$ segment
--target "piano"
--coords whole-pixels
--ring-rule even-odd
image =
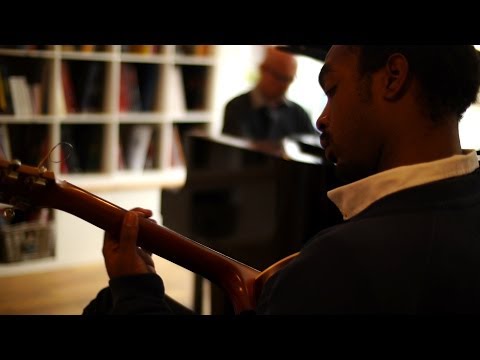
[[[289,138],[277,142],[248,140],[224,135],[210,136],[204,133],[194,132],[184,135],[184,149],[187,173],[185,185],[181,188],[162,190],[161,210],[164,226],[261,271],[280,259],[298,251],[311,237],[324,228],[342,222],[341,213],[325,195],[328,190],[339,185],[335,177],[333,165],[326,161],[317,136],[312,137],[307,135]],[[234,314],[229,301],[213,283],[211,289],[211,315]],[[200,314],[202,307],[202,278],[198,275],[195,281],[194,311]]]

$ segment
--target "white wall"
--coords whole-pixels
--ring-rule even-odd
[[[318,82],[318,78],[323,62],[304,56],[297,56],[298,66],[296,79],[295,80],[290,87],[287,96],[292,100],[302,105],[309,115],[314,125],[319,116],[326,104],[327,98],[320,86]]]
[[[225,104],[232,98],[243,92],[247,91],[254,85],[257,74],[256,64],[259,62],[259,50],[261,50],[260,46],[244,45],[220,45],[218,49],[218,61],[216,71],[216,82],[213,95],[214,103],[214,122],[212,130],[214,134],[220,134],[223,123],[223,112]]]
[[[462,148],[467,149],[471,149],[480,150],[480,104],[476,104],[471,106],[465,113],[459,124],[459,132]]]

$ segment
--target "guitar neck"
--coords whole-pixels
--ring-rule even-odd
[[[254,309],[258,290],[255,286],[255,280],[260,275],[259,271],[164,227],[144,218],[140,218],[138,240],[141,247],[155,254],[208,279],[223,289],[229,297],[237,313]],[[113,234],[118,234],[126,210],[97,196],[71,184],[65,181],[61,181],[57,183],[63,197],[70,201],[58,201],[53,207],[76,216],[100,228]]]

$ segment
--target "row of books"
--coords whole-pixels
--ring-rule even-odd
[[[4,49],[8,49],[27,50],[48,50],[49,46],[47,45],[0,45],[0,48]]]
[[[106,71],[105,63],[98,61],[62,61],[61,67],[62,89],[55,88],[55,93],[50,95],[48,91],[50,79],[50,73],[47,63],[37,60],[35,74],[28,74],[26,70],[31,71],[27,65],[23,69],[18,67],[13,71],[10,65],[0,62],[0,114],[13,114],[21,116],[29,116],[53,113],[61,114],[74,113],[96,113],[104,111],[104,99],[108,90],[105,85]],[[121,63],[119,104],[121,112],[155,112],[161,107],[160,100],[159,84],[162,82],[160,78],[160,68],[159,64],[141,63]],[[178,113],[188,110],[201,110],[205,108],[206,76],[208,70],[203,67],[183,65],[175,67],[172,85],[168,90],[166,102]],[[52,106],[58,106],[55,110]]]
[[[120,50],[124,53],[141,54],[145,55],[162,54],[164,51],[164,46],[162,45],[122,45]]]
[[[164,53],[165,47],[164,45],[143,45],[134,44],[130,45],[121,45],[121,50],[123,53],[142,54],[148,55]],[[176,50],[177,54],[200,56],[207,56],[212,54],[213,45],[177,45]],[[61,45],[61,51],[73,51],[85,53],[100,52],[105,52],[111,49],[105,45]],[[49,50],[49,45],[0,45],[0,48],[8,49],[29,50]]]
[[[83,124],[81,125],[62,125],[62,141],[67,142],[72,145],[72,148],[61,148],[62,154],[61,173],[78,173],[97,172],[101,171],[102,165],[102,139],[104,129],[100,125]],[[145,170],[158,168],[160,165],[158,146],[158,129],[155,125],[149,124],[125,124],[120,127],[118,170],[125,170],[139,172]],[[186,165],[183,153],[183,147],[178,128],[174,125],[171,155],[170,166],[174,167]]]
[[[105,64],[100,62],[62,61],[62,75],[63,93],[66,113],[93,112],[102,112],[105,87]],[[161,82],[160,75],[160,65],[147,63],[121,63],[119,106],[121,112],[155,112],[161,107],[159,86]],[[207,71],[204,67],[183,65],[185,66],[175,66],[173,80],[167,94],[167,104],[177,112],[183,112],[187,110],[203,110],[206,106],[206,94]],[[65,112],[60,108],[60,113]]]
[[[61,93],[59,101],[61,108],[57,111],[61,113],[102,112],[104,95],[105,64],[97,61],[88,62],[76,61],[62,61],[61,70],[63,93]]]
[[[121,65],[120,88],[120,93],[119,104],[121,113],[122,112],[155,111],[158,105],[158,98],[157,85],[159,82],[159,65],[144,63],[146,64],[122,63]]]
[[[61,126],[61,137],[62,143],[51,156],[56,160],[60,160],[61,173],[67,174],[100,172],[102,168],[103,156],[103,140],[104,126],[95,124],[67,124]],[[6,160],[19,159],[24,163],[35,167],[48,151],[48,138],[45,125],[20,124],[12,125],[0,124],[0,158]],[[133,124],[129,125],[122,125],[120,132],[120,149],[118,169],[122,170],[141,171],[145,169],[151,169],[159,166],[158,153],[155,149],[157,145],[155,133],[156,127],[150,124]],[[21,147],[17,146],[12,149],[11,145],[20,144],[19,137],[29,141],[30,147]],[[174,159],[178,159],[178,148]]]
[[[29,116],[41,114],[42,110],[42,104],[43,94],[41,84],[37,83],[29,85],[25,76],[11,76],[8,78],[14,114],[22,116]]]
[[[160,94],[158,85],[161,81],[159,77],[159,66],[155,64],[131,63],[122,63],[121,68],[120,93],[119,103],[121,112],[156,111],[160,106]],[[206,100],[207,68],[198,66],[182,65],[184,66],[176,66],[173,70],[173,76],[166,94],[166,101],[172,111],[176,113],[182,113],[188,110],[204,110],[206,107]]]
[[[12,114],[22,116],[29,116],[43,114],[48,111],[48,70],[46,66],[41,68],[41,74],[33,79],[29,79],[27,74],[21,74],[17,72],[13,72],[7,64],[0,63],[0,114]]]
[[[212,55],[213,48],[212,45],[177,45],[176,50],[177,54],[189,55],[200,56],[205,56]]]
[[[61,47],[62,51],[76,51],[85,53],[98,52],[103,52],[107,51],[107,47],[104,45],[62,45]]]
[[[121,129],[120,138],[119,167],[120,170],[140,171],[157,168],[159,165],[158,151],[155,150],[159,144],[156,141],[157,135],[155,126],[148,124],[134,124],[130,125],[124,125]],[[173,167],[184,166],[185,162],[183,146],[178,126],[173,126],[173,135],[169,166]]]
[[[164,53],[164,45],[122,45],[120,50],[124,53],[143,54],[145,55],[160,54]],[[176,45],[176,53],[182,55],[201,56],[205,56],[212,55],[213,49],[213,45]]]

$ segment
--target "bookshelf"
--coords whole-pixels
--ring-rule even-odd
[[[186,177],[181,144],[185,132],[195,127],[212,131],[213,111],[212,93],[215,81],[217,62],[217,46],[211,45],[70,45],[22,46],[0,45],[0,145],[10,147],[3,150],[3,156],[20,159],[24,164],[35,166],[53,149],[44,165],[61,179],[83,188],[126,208],[141,206],[154,210],[159,209],[161,188],[181,187]],[[81,224],[72,216],[53,210],[47,216],[52,227],[53,245],[50,257],[8,263],[0,262],[0,275],[46,268],[76,261],[94,259],[91,255],[80,256],[78,246],[71,246],[72,242],[95,238],[84,252],[100,254],[102,231],[91,230],[89,224]],[[64,235],[75,238],[67,244]],[[66,142],[73,146],[58,145]],[[159,213],[156,220],[161,221]]]

